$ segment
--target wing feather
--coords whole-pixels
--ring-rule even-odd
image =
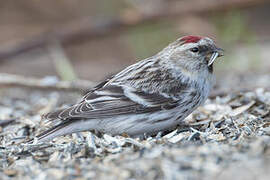
[[[56,119],[64,121],[80,119],[91,119],[104,118],[119,115],[141,113],[145,113],[158,111],[164,109],[172,108],[176,106],[177,102],[172,98],[165,97],[159,94],[149,94],[141,91],[139,92],[134,89],[123,87],[125,86],[110,85],[103,88],[98,89],[87,94],[80,103],[68,108],[56,111],[45,116],[47,119],[52,121]]]

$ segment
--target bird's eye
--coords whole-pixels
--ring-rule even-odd
[[[192,48],[190,50],[195,53],[199,51],[200,50],[196,47]]]

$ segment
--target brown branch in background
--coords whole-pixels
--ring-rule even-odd
[[[157,21],[161,19],[172,19],[176,18],[183,17],[190,14],[200,15],[204,15],[209,14],[214,12],[217,13],[226,11],[233,8],[234,9],[246,8],[251,6],[260,5],[270,1],[264,0],[203,0],[199,1],[195,0],[191,1],[174,1],[165,4],[159,8],[161,10],[146,13],[142,13],[138,11],[132,10],[128,11],[118,18],[105,20],[93,20],[92,18],[88,18],[71,23],[61,27],[58,27],[54,30],[26,40],[14,46],[6,48],[0,49],[0,59],[2,60],[30,50],[35,48],[44,47],[52,42],[58,41],[63,44],[67,44],[76,42],[80,42],[84,40],[99,38],[111,35],[118,34],[129,28],[145,23]]]
[[[5,88],[16,87],[32,89],[39,90],[63,91],[69,91],[73,92],[84,93],[90,89],[92,87],[94,87],[94,83],[89,81],[81,80],[77,80],[73,82],[67,81],[59,81],[56,79],[52,78],[52,79],[48,78],[40,79],[24,77],[23,76],[1,73],[0,76],[0,88]]]
[[[35,90],[57,91],[62,91],[75,92],[79,93],[84,94],[89,91],[93,86],[94,88],[95,83],[89,81],[83,80],[77,80],[73,82],[65,81],[54,81],[56,80],[46,78],[40,79],[24,77],[23,76],[0,73],[0,88],[9,88],[14,87],[25,88]],[[230,94],[245,92],[254,91],[258,88],[262,88],[266,91],[270,91],[270,87],[261,87],[251,86],[249,87],[239,87],[236,89],[225,89],[217,88],[212,91],[209,97],[210,98],[214,98],[218,96],[222,97],[227,95]]]

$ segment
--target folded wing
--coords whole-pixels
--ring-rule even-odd
[[[111,85],[89,93],[85,96],[81,102],[71,107],[51,113],[45,116],[45,118],[52,121],[56,119],[64,121],[71,121],[79,119],[93,119],[110,117],[120,115],[136,114],[150,112],[159,111],[159,110],[172,108],[176,106],[176,102],[171,98],[163,96],[159,94],[150,94],[143,92],[138,92],[133,89],[120,86]]]

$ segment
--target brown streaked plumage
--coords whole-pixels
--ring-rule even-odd
[[[205,101],[209,94],[213,82],[212,67],[214,60],[221,55],[221,49],[217,48],[214,42],[210,38],[195,36],[186,36],[175,41],[156,55],[138,62],[128,67],[111,78],[101,83],[95,88],[84,96],[80,102],[71,107],[55,111],[44,117],[55,126],[37,136],[38,140],[43,141],[50,140],[58,136],[69,134],[75,132],[90,130],[96,130],[114,135],[119,134],[126,133],[132,136],[136,136],[145,133],[156,133],[160,131],[170,129],[183,122],[185,117]]]

